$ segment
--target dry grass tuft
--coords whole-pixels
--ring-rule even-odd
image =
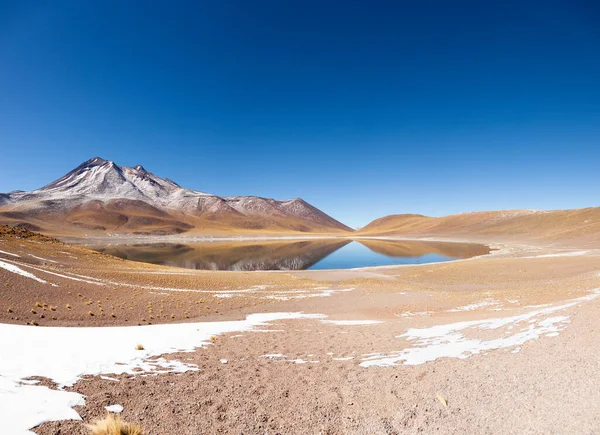
[[[447,401],[439,392],[438,394],[437,392],[436,397],[440,403],[441,403],[444,408],[447,408],[448,406]]]
[[[103,419],[94,421],[91,425],[86,425],[93,435],[142,435],[142,430],[141,426],[136,424],[123,422],[120,417],[121,416],[109,414]]]
[[[144,348],[142,344],[138,344],[136,347],[136,350],[144,350]]]

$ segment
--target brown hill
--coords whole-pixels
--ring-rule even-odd
[[[373,221],[358,231],[355,235],[366,236],[386,236],[437,237],[484,238],[490,240],[498,239],[531,240],[557,242],[569,240],[594,245],[600,243],[600,207],[582,209],[545,211],[519,210],[479,212],[465,213],[441,217],[430,217],[419,215],[390,215]]]

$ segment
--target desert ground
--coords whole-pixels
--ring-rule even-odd
[[[497,231],[438,230],[400,231],[391,225],[378,233],[373,227],[352,237],[364,237],[384,250],[386,238],[486,243],[494,250],[486,255],[444,263],[345,270],[285,272],[220,272],[179,269],[122,260],[22,230],[4,227],[0,234],[0,345],[0,415],[14,424],[14,433],[61,434],[87,434],[84,424],[106,414],[106,407],[121,405],[123,419],[142,424],[145,434],[251,433],[519,433],[596,433],[600,425],[600,369],[596,356],[600,351],[596,334],[600,302],[600,247],[587,229],[551,233],[537,223],[526,229]]]

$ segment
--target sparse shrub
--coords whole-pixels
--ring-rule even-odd
[[[88,311],[88,315],[90,316],[94,316],[94,313],[92,311]]]
[[[91,424],[85,426],[90,430],[92,435],[142,435],[142,429],[140,425],[136,424],[123,422],[119,415],[108,414],[104,419],[96,420]]]
[[[32,314],[36,314],[37,313],[35,309],[31,308],[33,309],[30,310]]]
[[[115,313],[111,313],[110,315],[112,318],[116,318],[116,314]]]
[[[142,344],[138,344],[136,347],[136,350],[144,350],[144,348]]]
[[[71,309],[71,305],[70,304],[66,304],[66,308],[70,310]]]
[[[42,306],[42,304],[38,302],[36,302],[35,305],[36,307],[41,308]]]
[[[52,311],[56,311],[56,307],[52,306],[51,306],[48,308]]]
[[[8,313],[13,313],[13,311],[11,307],[10,306],[7,310]]]

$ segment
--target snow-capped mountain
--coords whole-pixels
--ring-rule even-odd
[[[223,197],[184,188],[169,179],[159,177],[146,170],[140,165],[132,167],[120,166],[111,161],[96,157],[83,163],[62,177],[39,189],[30,192],[16,191],[0,195],[0,220],[45,228],[49,223],[60,228],[71,225],[82,229],[115,232],[146,232],[163,233],[188,231],[194,229],[201,231],[236,229],[255,230],[325,231],[336,230],[350,231],[350,229],[300,198],[284,201],[252,196]]]

